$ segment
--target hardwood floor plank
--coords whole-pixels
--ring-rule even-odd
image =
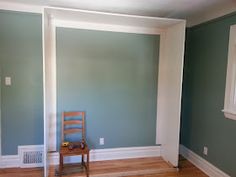
[[[179,170],[173,168],[160,157],[156,157],[152,158],[141,158],[120,160],[116,160],[93,162],[90,163],[90,177],[120,177],[124,176],[135,177],[208,177],[204,173],[185,159],[181,157],[180,160],[180,166]],[[0,169],[0,177],[43,177],[43,168],[28,168],[24,169],[20,168],[10,168],[6,169]],[[65,165],[64,174],[66,174],[61,177],[85,177],[85,170],[81,169],[78,164],[73,164],[71,165]],[[55,172],[58,167],[56,166],[50,166],[49,175],[51,177],[55,177]]]

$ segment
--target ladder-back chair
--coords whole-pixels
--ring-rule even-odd
[[[63,160],[65,156],[74,156],[81,155],[81,163],[85,168],[87,177],[89,176],[89,149],[86,143],[85,134],[85,112],[78,111],[76,112],[63,112],[62,115],[61,139],[60,156],[60,160],[59,173],[62,174],[63,168]],[[71,142],[68,143],[70,144],[65,144],[65,138],[69,136],[71,134],[75,134],[72,136],[74,136],[78,137],[78,140]],[[84,159],[84,155],[88,156],[86,157],[87,161],[85,164]],[[76,135],[81,133],[81,138],[79,138],[80,137]]]

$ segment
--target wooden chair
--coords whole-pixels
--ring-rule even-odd
[[[86,170],[86,173],[87,177],[89,176],[89,149],[86,143],[85,138],[85,112],[63,112],[62,115],[62,122],[61,139],[61,143],[65,142],[65,137],[69,135],[70,134],[75,134],[75,136],[80,133],[82,135],[80,140],[78,137],[78,141],[73,143],[66,147],[61,144],[60,151],[60,161],[59,172],[61,176],[63,169],[63,160],[65,156],[72,156],[81,155],[82,158],[81,161],[82,166],[84,166]],[[84,155],[87,155],[87,163],[84,162]],[[82,141],[84,143],[84,147],[80,146]],[[74,146],[72,149],[70,145]]]

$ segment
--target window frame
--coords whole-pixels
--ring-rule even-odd
[[[226,82],[225,95],[224,108],[222,111],[224,112],[224,116],[227,118],[231,119],[236,120],[236,25],[232,25],[231,27],[230,25],[229,43],[228,50],[228,58],[227,71]]]

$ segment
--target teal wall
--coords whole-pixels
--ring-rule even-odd
[[[5,11],[0,11],[0,58],[1,94],[1,131],[2,135],[1,139],[2,147],[2,155],[12,155],[17,154],[17,145],[26,145],[43,144],[43,80],[42,57],[42,38],[41,15],[26,13],[21,13]],[[9,75],[12,79],[12,84],[10,87],[4,85],[4,78]]]
[[[226,78],[227,60],[228,46],[230,25],[236,24],[236,14],[232,14],[188,29],[187,34],[186,50],[184,74],[183,99],[182,116],[181,143],[190,149],[233,177],[236,176],[236,170],[235,166],[236,162],[236,121],[230,120],[225,118],[221,110],[223,109]],[[208,146],[208,156],[203,155],[203,146]]]
[[[156,127],[157,76],[158,60],[159,36],[95,31],[73,29],[57,28],[57,98],[58,120],[58,144],[60,141],[60,116],[63,111],[73,111],[77,110],[86,111],[87,140],[91,148],[105,148],[155,145]],[[99,137],[105,137],[105,145],[100,147],[99,143]]]

